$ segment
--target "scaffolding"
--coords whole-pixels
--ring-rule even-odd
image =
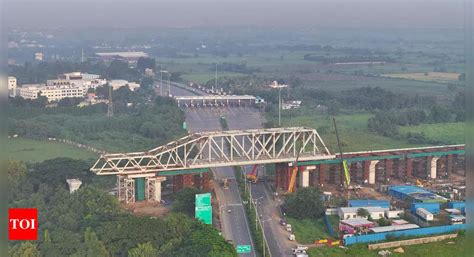
[[[119,201],[126,203],[134,203],[135,201],[135,183],[134,179],[119,175],[117,176],[118,196]]]

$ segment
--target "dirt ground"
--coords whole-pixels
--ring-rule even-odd
[[[141,201],[143,202],[130,203],[122,206],[123,208],[132,213],[138,215],[143,215],[155,217],[162,217],[169,213],[171,211],[169,205],[163,205],[157,202],[151,202]]]

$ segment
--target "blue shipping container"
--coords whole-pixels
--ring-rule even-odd
[[[416,209],[420,208],[424,208],[425,209],[433,214],[439,214],[440,210],[440,204],[438,203],[428,203],[418,202],[416,203],[412,203],[411,207],[411,211],[412,213],[416,213]]]
[[[460,230],[467,230],[467,224],[454,224],[456,225],[451,225],[434,227],[430,227],[414,229],[398,231],[394,232],[388,232],[356,236],[348,237],[344,239],[344,245],[351,245],[359,243],[371,243],[376,242],[383,241],[387,240],[387,237],[392,237],[415,236],[427,236],[432,235],[449,233],[453,233]]]
[[[448,208],[455,209],[457,209],[464,213],[465,211],[465,202],[449,202],[448,204]]]
[[[387,200],[373,200],[365,199],[363,200],[349,200],[348,203],[349,207],[373,207],[390,208],[390,202]]]

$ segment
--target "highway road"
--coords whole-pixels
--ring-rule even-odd
[[[217,183],[215,188],[220,208],[221,223],[223,236],[228,240],[232,240],[235,245],[252,245],[252,249],[255,249],[251,237],[238,186],[235,180],[234,171],[232,167],[226,167],[222,168],[217,168],[212,170],[214,179]],[[213,108],[185,109],[185,115],[189,133],[208,131],[214,131],[221,130],[221,125],[218,119],[222,116],[226,117],[229,129],[245,129],[262,128],[263,124],[262,114],[256,109],[252,107],[242,107],[238,108]],[[285,256],[291,256],[291,247],[296,246],[288,240],[288,234],[283,227],[279,225],[280,215],[278,207],[279,202],[275,200],[270,191],[265,185],[265,182],[260,182],[251,185],[254,200],[258,198],[258,211],[261,216],[265,233],[271,253],[272,257]],[[202,92],[193,92],[171,85],[171,91],[173,95],[191,95]],[[228,179],[229,188],[225,191],[220,183],[224,177]],[[242,254],[239,256],[256,256],[254,251],[248,254]],[[247,171],[252,167],[244,167]]]

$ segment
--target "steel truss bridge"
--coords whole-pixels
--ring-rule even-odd
[[[108,154],[102,155],[90,170],[98,175],[144,175],[152,173],[159,175],[164,172],[206,168],[288,162],[295,161],[299,151],[299,161],[330,159],[335,157],[329,151],[318,133],[315,129],[299,127],[255,129],[195,133],[151,150],[143,152]]]

